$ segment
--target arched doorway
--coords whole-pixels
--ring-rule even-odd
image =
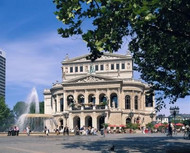
[[[110,102],[110,106],[116,108],[118,108],[118,101],[117,94],[116,93],[112,93],[110,97],[111,101]]]
[[[80,124],[80,117],[76,116],[73,118],[73,127],[74,129],[77,125],[79,129],[81,127]]]
[[[85,127],[87,127],[91,126],[92,128],[92,117],[91,116],[87,116],[85,119]]]
[[[98,122],[97,121],[98,125],[96,126],[98,126],[98,130],[101,130],[103,127],[104,122],[105,124],[105,118],[106,117],[100,116],[97,118]]]
[[[126,119],[126,124],[127,124],[131,123],[131,119],[129,118]]]

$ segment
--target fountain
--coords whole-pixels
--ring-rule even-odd
[[[54,121],[52,115],[44,114],[39,114],[39,101],[37,92],[35,88],[33,88],[31,92],[27,98],[26,103],[26,109],[25,113],[20,116],[17,121],[16,124],[19,127],[20,131],[24,131],[28,125],[29,126],[32,131],[43,131],[44,127],[46,124],[46,122],[51,122],[47,124],[54,126],[53,125]],[[35,114],[30,114],[30,108],[32,104],[35,104]]]

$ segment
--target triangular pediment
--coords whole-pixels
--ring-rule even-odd
[[[132,56],[126,55],[115,54],[109,53],[104,53],[101,57],[96,60],[96,61],[109,60],[117,60],[121,59],[132,58]],[[75,63],[82,62],[91,62],[91,61],[86,59],[87,56],[91,54],[88,54],[74,58],[68,59],[63,61],[62,63],[72,63],[70,62],[74,63],[77,62]]]
[[[89,75],[88,75],[81,77],[65,81],[63,82],[66,83],[70,83],[68,84],[73,83],[89,83],[100,82],[115,81],[121,81],[118,79],[108,77],[104,77],[96,75],[91,74]]]

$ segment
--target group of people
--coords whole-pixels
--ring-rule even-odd
[[[174,126],[170,121],[168,127],[168,132],[167,136],[172,136],[173,134],[174,132],[175,134],[176,130]],[[188,124],[183,126],[182,125],[181,130],[182,132],[187,133],[189,134],[189,138],[190,136],[190,126]]]
[[[63,135],[69,135],[69,129],[67,125],[64,127],[60,126],[59,128],[57,125],[55,130],[54,128],[55,133],[58,135],[61,133],[63,133]]]
[[[74,134],[77,135],[96,135],[97,133],[97,132],[96,128],[90,126],[86,127],[84,126],[79,129],[77,125],[74,129]]]
[[[17,126],[13,126],[9,128],[8,132],[8,136],[18,136],[19,134],[19,127]]]

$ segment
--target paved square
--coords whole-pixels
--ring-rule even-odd
[[[184,140],[181,133],[176,136],[172,137],[167,137],[163,134],[144,134],[146,135],[140,134],[109,134],[104,137],[100,135],[94,136],[64,136],[60,135],[58,136],[53,135],[47,136],[17,136],[19,137],[13,136],[0,136],[0,153],[64,153],[62,152],[69,153],[88,153],[92,152],[103,153],[110,152],[109,149],[113,144],[116,147],[114,152],[123,153],[158,153],[186,153],[190,152],[190,140]]]

